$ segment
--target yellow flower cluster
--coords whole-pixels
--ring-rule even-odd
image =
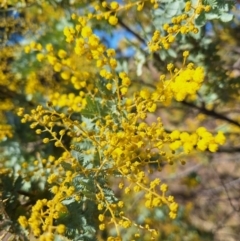
[[[25,87],[25,93],[28,95],[30,95],[38,92],[47,94],[46,87],[45,89],[43,85],[42,87],[41,81],[40,81],[38,76],[35,72],[31,72],[27,77],[27,79]]]
[[[111,68],[116,68],[117,63],[115,58],[115,51],[112,49],[106,50],[106,48],[100,41],[99,37],[94,34],[93,34],[92,30],[90,26],[86,26],[87,22],[87,18],[79,17],[78,22],[75,29],[67,27],[64,30],[64,34],[66,37],[66,41],[68,42],[75,41],[75,49],[74,47],[75,52],[78,56],[82,56],[86,57],[86,59],[90,61],[94,61],[97,68],[101,68],[105,66],[109,66]],[[81,35],[79,38],[79,34]]]
[[[32,121],[31,128],[37,128],[36,133],[48,132],[51,136],[43,138],[43,143],[53,142],[56,148],[62,148],[63,154],[59,159],[51,161],[48,167],[52,170],[47,175],[47,182],[53,195],[51,200],[43,199],[36,202],[31,211],[30,218],[20,217],[19,222],[23,228],[29,227],[33,234],[41,240],[47,240],[46,235],[56,233],[63,234],[68,228],[61,224],[56,227],[55,222],[63,213],[67,214],[67,208],[62,202],[70,197],[74,197],[77,202],[86,194],[77,192],[72,179],[78,175],[88,175],[94,178],[94,183],[96,190],[90,197],[96,202],[98,212],[98,224],[99,230],[104,230],[109,225],[114,225],[116,230],[116,237],[110,237],[106,240],[121,240],[121,229],[127,229],[133,226],[139,230],[144,229],[150,232],[152,240],[158,236],[157,231],[150,228],[148,224],[143,227],[131,221],[125,214],[123,200],[110,201],[104,192],[104,187],[98,181],[98,177],[105,178],[107,187],[108,177],[117,174],[127,181],[121,181],[118,186],[126,194],[143,192],[145,206],[150,209],[167,205],[169,212],[169,217],[175,219],[178,211],[178,205],[172,196],[168,194],[168,186],[158,178],[150,181],[145,172],[150,171],[152,165],[157,166],[160,172],[162,164],[172,164],[179,159],[179,154],[192,152],[197,149],[201,151],[208,150],[215,152],[219,146],[225,142],[225,137],[220,131],[215,137],[202,127],[197,129],[195,133],[174,131],[170,134],[165,131],[161,118],[150,124],[146,122],[148,112],[154,113],[157,109],[159,103],[169,104],[174,97],[179,102],[188,97],[194,98],[204,79],[204,69],[191,64],[185,65],[189,52],[183,52],[184,59],[182,68],[178,69],[171,62],[167,67],[170,76],[168,80],[163,74],[153,92],[144,87],[131,98],[127,98],[128,89],[131,83],[131,79],[126,72],[116,72],[117,65],[116,54],[113,49],[107,49],[101,42],[99,37],[95,35],[88,21],[92,18],[102,16],[90,14],[86,17],[78,17],[73,13],[72,18],[76,25],[64,28],[64,34],[67,43],[73,46],[74,53],[79,59],[83,59],[93,67],[94,71],[79,70],[77,65],[67,51],[63,49],[55,51],[50,43],[45,48],[35,43],[26,47],[25,51],[38,51],[36,57],[42,64],[45,60],[64,82],[71,83],[79,93],[60,94],[57,89],[49,98],[48,109],[40,105],[29,114],[24,114],[24,109],[19,109],[18,114],[21,118],[22,123]],[[174,35],[181,31],[183,22],[187,24],[186,32],[197,31],[192,22],[195,16],[200,10],[196,7],[192,18],[184,14],[175,18],[172,26],[163,26],[169,35],[160,41],[160,33],[156,33],[154,40],[156,45],[163,44],[167,48],[174,40]],[[87,100],[98,102],[101,98],[101,108],[105,108],[103,113],[92,113],[93,118],[84,122],[70,118],[73,111],[84,116],[81,112],[87,105]],[[95,11],[102,11],[101,8],[107,9],[103,16],[113,25],[117,24],[116,12],[123,8],[116,1],[109,3],[104,1],[101,6],[95,5]],[[85,166],[73,156],[74,151],[84,155],[94,153],[94,157],[88,159],[89,165]],[[96,82],[90,81],[93,75],[103,79],[104,86],[112,95],[100,91]],[[90,146],[87,150],[77,149],[84,141],[88,141]],[[60,113],[54,109],[55,107],[69,107],[66,112]],[[62,140],[67,136],[72,140],[68,146]],[[133,4],[137,5],[139,11],[143,5],[142,1]],[[64,162],[71,166],[71,172],[65,168]],[[193,7],[186,3],[186,12]],[[156,1],[150,0],[152,4],[157,5]],[[207,7],[201,7],[201,11],[206,10]],[[198,7],[202,6],[199,0]]]
[[[181,101],[185,99],[187,97],[185,96],[190,96],[191,99],[194,99],[197,91],[199,90],[204,79],[204,71],[202,67],[193,68],[190,64],[187,68],[182,70],[176,77],[171,80],[166,80],[164,85],[168,85],[168,82],[170,82],[168,87],[172,93],[172,94],[177,101]]]
[[[16,76],[10,69],[9,60],[15,58],[14,53],[11,47],[5,47],[1,49],[0,54],[1,63],[0,68],[0,98],[1,102],[0,109],[0,141],[6,138],[11,138],[13,135],[13,130],[11,126],[7,124],[6,125],[7,121],[6,115],[5,117],[6,112],[11,111],[14,109],[14,104],[12,100],[18,92],[19,88],[19,81]]]
[[[164,145],[168,145],[170,139],[163,129],[163,126],[160,119],[149,127],[145,122],[137,124],[140,115],[129,114],[127,119],[122,116],[121,121],[122,131],[118,131],[119,127],[113,122],[115,121],[111,115],[107,115],[104,120],[96,122],[98,128],[97,135],[100,137],[94,140],[91,133],[84,127],[84,123],[80,124],[71,120],[70,118],[63,114],[59,114],[55,111],[44,110],[40,105],[37,109],[32,111],[31,115],[24,114],[22,109],[19,110],[18,115],[23,116],[22,122],[30,121],[34,121],[30,127],[35,128],[39,125],[45,128],[43,130],[37,129],[37,132],[47,131],[51,133],[53,139],[45,138],[42,142],[47,143],[50,141],[54,141],[56,147],[60,147],[64,149],[69,156],[68,158],[71,162],[74,170],[86,172],[91,172],[97,177],[103,168],[107,172],[118,171],[129,181],[130,185],[125,188],[125,193],[145,191],[146,195],[146,207],[151,208],[165,205],[169,205],[169,216],[175,219],[178,205],[170,198],[166,196],[167,187],[164,183],[160,185],[160,180],[148,181],[143,170],[149,165],[155,163],[158,165],[164,160],[169,161],[173,157],[163,151]],[[34,235],[39,236],[42,232],[49,231],[53,225],[53,220],[59,217],[56,205],[74,193],[74,189],[70,184],[76,172],[70,173],[60,169],[65,176],[53,174],[49,175],[47,182],[52,186],[51,192],[55,195],[52,200],[44,201],[45,216],[42,217],[43,222],[36,222],[34,217],[41,214],[42,206],[42,202],[38,202],[33,208],[28,224],[33,231]],[[100,167],[96,169],[95,167],[91,170],[83,170],[72,156],[68,150],[60,140],[65,133],[64,129],[57,134],[53,129],[55,125],[62,126],[61,122],[68,126],[70,135],[75,137],[78,142],[83,139],[76,136],[82,135],[92,141],[96,146],[102,161]],[[112,217],[112,221],[116,228],[121,227],[126,228],[130,227],[130,222],[123,218],[124,212],[121,211],[122,218],[115,218],[124,205],[121,201],[116,204],[110,204],[104,196],[103,192],[99,184],[99,194],[97,194],[96,199],[99,204],[98,209],[105,212],[109,211]],[[104,229],[104,215],[99,217],[100,224],[98,228]],[[155,162],[151,159],[159,156],[159,151],[163,157]],[[54,162],[55,167],[62,164],[58,162]],[[125,74],[121,74],[122,78],[127,78]],[[122,100],[123,106],[120,108],[124,108],[125,104]],[[56,184],[61,182],[61,186]],[[162,194],[158,193],[161,190]],[[78,129],[77,133],[75,129]]]
[[[169,215],[172,219],[176,218],[176,214],[178,210],[178,204],[173,200],[175,199],[171,196],[166,197],[166,193],[169,187],[165,184],[160,184],[160,180],[157,178],[149,183],[145,177],[144,172],[140,171],[138,177],[135,177],[140,181],[132,180],[128,175],[128,180],[134,184],[133,188],[129,187],[131,186],[125,188],[125,193],[128,194],[132,191],[137,192],[141,191],[145,192],[145,206],[150,209],[155,207],[159,207],[163,205],[168,205],[170,210]],[[106,223],[109,225],[111,222],[115,225],[117,233],[117,237],[109,237],[108,240],[121,240],[120,232],[119,228],[127,229],[134,225],[138,230],[134,236],[139,238],[139,230],[145,230],[150,232],[152,240],[158,236],[158,232],[154,229],[150,229],[149,225],[142,226],[132,222],[131,220],[124,216],[124,212],[122,211],[119,213],[120,217],[116,220],[117,213],[120,211],[116,208],[123,208],[124,204],[122,200],[115,204],[110,204],[106,201],[102,192],[97,195],[97,200],[104,200],[105,203],[103,205],[102,203],[98,204],[98,208],[102,213],[98,217],[99,222],[100,220],[99,229],[103,231],[106,227]],[[104,215],[109,211],[111,215],[111,220]],[[120,183],[118,187],[123,188],[123,183]],[[160,190],[163,194],[157,194]],[[149,184],[149,187],[146,186]]]
[[[9,91],[14,91],[18,90],[18,83],[16,77],[10,70],[9,59],[15,58],[13,50],[11,47],[5,47],[1,49],[0,56],[1,61],[0,70],[0,81],[1,89],[3,89],[6,87],[7,87]],[[17,47],[15,51],[19,50],[17,49]],[[4,97],[3,95],[2,98]]]
[[[118,20],[117,13],[121,11],[128,10],[131,8],[135,8],[136,6],[137,11],[139,11],[143,10],[145,4],[147,5],[148,3],[152,4],[152,5],[154,9],[158,8],[158,1],[156,0],[142,0],[144,1],[139,1],[127,3],[124,4],[126,5],[121,5],[116,1],[112,1],[109,3],[106,1],[102,1],[101,4],[95,4],[93,5],[95,12],[93,13],[89,13],[88,15],[88,19],[90,19],[94,18],[98,20],[102,20],[103,19],[107,20],[110,25],[114,26],[118,24]],[[77,15],[73,14],[73,19],[75,19]]]
[[[145,192],[145,206],[148,208],[160,207],[163,205],[167,205],[169,209],[169,216],[174,219],[177,214],[178,206],[172,196],[167,196],[166,193],[168,189],[166,184],[161,184],[160,178],[150,181],[145,175],[146,168],[151,169],[149,165],[156,164],[161,171],[161,163],[167,163],[172,164],[178,157],[178,149],[183,146],[185,153],[188,153],[194,149],[216,151],[219,144],[224,144],[225,138],[220,131],[214,138],[205,128],[199,128],[195,134],[182,133],[175,131],[170,134],[166,133],[160,118],[155,122],[150,125],[145,122],[139,121],[146,118],[147,113],[154,103],[150,98],[152,94],[146,90],[142,90],[135,98],[132,102],[126,99],[120,99],[118,103],[119,111],[114,114],[118,116],[118,124],[113,114],[109,114],[104,117],[99,117],[96,122],[95,135],[87,127],[86,123],[71,120],[69,116],[59,113],[54,110],[45,110],[42,106],[38,106],[36,110],[32,110],[30,115],[24,114],[23,109],[19,110],[18,115],[23,117],[21,122],[32,121],[31,129],[41,125],[44,129],[38,129],[35,131],[39,134],[44,131],[48,131],[52,135],[52,139],[46,138],[42,142],[47,143],[52,140],[56,147],[62,148],[66,154],[65,158],[60,160],[68,160],[72,167],[73,172],[66,171],[61,164],[61,161],[54,162],[54,166],[59,168],[59,173],[52,172],[48,177],[47,181],[52,186],[51,191],[54,195],[53,200],[41,200],[34,205],[30,217],[27,221],[22,217],[18,220],[24,228],[28,224],[35,235],[39,236],[43,233],[54,230],[54,220],[58,219],[60,212],[65,212],[64,205],[60,204],[66,198],[75,194],[75,189],[71,183],[74,176],[78,173],[91,173],[97,178],[103,171],[108,173],[117,172],[130,183],[125,188],[123,183],[119,183],[119,188],[124,188],[125,195],[134,192]],[[114,224],[116,228],[118,237],[120,237],[120,233],[119,228],[128,228],[132,225],[131,221],[126,218],[123,211],[124,204],[120,201],[116,203],[110,203],[105,196],[100,184],[96,184],[99,191],[96,195],[96,203],[98,203],[98,210],[101,212],[98,218],[99,222],[99,229],[104,230],[106,226],[105,222]],[[79,165],[79,163],[71,154],[70,149],[76,150],[74,145],[67,147],[61,142],[62,138],[66,133],[66,129],[68,134],[77,143],[87,139],[93,144],[100,158],[100,166],[86,169]],[[133,102],[137,112],[133,114],[125,114]],[[129,83],[126,73],[119,73],[120,77],[126,85]],[[53,130],[55,126],[62,126],[62,130],[58,133]],[[42,215],[42,221],[40,222],[35,220],[35,216]],[[111,214],[110,220],[105,215],[107,212]],[[47,210],[42,214],[42,207]],[[155,236],[154,231],[147,228]]]
[[[92,79],[96,79],[95,73],[98,68],[100,75],[110,81],[106,85],[107,89],[112,90],[118,81],[118,76],[113,77],[113,75],[109,72],[108,68],[115,69],[117,66],[117,62],[115,58],[115,51],[112,49],[108,49],[101,43],[99,38],[93,32],[90,26],[87,26],[88,19],[83,17],[77,18],[75,14],[72,15],[73,20],[76,20],[76,24],[75,28],[71,27],[66,27],[64,30],[64,34],[66,38],[66,42],[70,43],[74,42],[74,51],[76,57],[68,56],[68,54],[65,50],[61,49],[55,52],[51,44],[46,45],[45,49],[40,45],[34,42],[24,48],[26,52],[35,51],[39,53],[36,55],[37,61],[49,63],[52,68],[61,78],[64,81],[58,91],[56,87],[54,92],[50,93],[48,96],[49,100],[53,103],[53,106],[63,107],[64,106],[70,106],[74,110],[79,111],[85,107],[86,103],[84,96],[87,91],[94,94],[98,93],[98,88],[92,83]],[[64,82],[67,84],[71,82],[75,90],[80,90],[79,95],[71,93],[60,96],[59,92],[64,92],[63,90]],[[35,78],[32,79],[36,81],[29,82],[30,86],[27,86],[27,92],[34,90],[34,87],[39,86]],[[123,84],[124,88],[121,92],[126,92],[126,88],[129,84],[126,80]],[[79,68],[78,62],[80,58],[84,61],[83,65]],[[114,79],[115,84],[111,83]]]
[[[60,107],[71,107],[73,110],[80,111],[86,106],[85,93],[95,93],[98,91],[92,83],[92,79],[96,78],[91,60],[85,61],[85,58],[88,53],[83,54],[80,59],[78,51],[75,47],[76,54],[68,55],[68,52],[62,49],[54,50],[53,45],[48,43],[45,48],[41,45],[33,42],[25,47],[26,53],[33,52],[37,52],[36,57],[43,64],[45,64],[45,69],[41,69],[38,73],[33,72],[28,76],[28,80],[25,89],[26,89],[26,93],[31,94],[38,92],[42,93],[50,102],[51,100],[53,106]],[[68,90],[64,87],[69,85],[70,83],[73,85],[74,91],[71,93],[61,94]],[[69,35],[67,36],[73,38],[73,36],[68,34],[77,32],[71,28],[65,28],[64,33]],[[36,77],[40,75],[44,75],[43,78],[46,83],[50,88],[47,88],[40,83],[42,81]],[[82,31],[82,36],[87,36],[91,30],[90,28],[86,27]],[[79,91],[77,95],[75,89]],[[79,61],[82,62],[79,66]],[[55,83],[52,82],[54,78]],[[67,39],[65,40],[69,41],[71,40]]]
[[[13,135],[13,131],[11,126],[6,124],[0,124],[0,141],[6,138],[7,137],[11,138]]]
[[[52,103],[53,106],[64,107],[68,107],[75,111],[80,111],[85,108],[87,103],[85,98],[84,97],[84,92],[80,91],[78,96],[77,94],[77,97],[74,93],[66,94],[61,94],[58,92],[51,94],[49,98]]]
[[[139,92],[139,97],[137,97],[135,101],[138,112],[142,114],[144,119],[146,110],[150,112],[154,112],[157,108],[157,103],[161,103],[168,106],[173,98],[178,101],[182,101],[188,97],[192,100],[196,98],[196,93],[200,88],[204,79],[204,71],[203,67],[195,67],[191,62],[185,67],[185,62],[188,55],[188,50],[183,53],[184,58],[183,65],[181,69],[175,68],[173,64],[171,63],[167,65],[167,70],[171,73],[168,80],[165,75],[160,75],[159,81],[156,85],[156,89],[153,91],[148,90],[147,88],[143,89]]]
[[[177,130],[173,131],[170,135],[171,138],[173,142],[170,144],[170,148],[174,151],[179,150],[179,148],[183,148],[183,151],[187,154],[194,150],[195,146],[197,149],[201,151],[205,151],[207,149],[212,152],[216,152],[218,150],[218,146],[224,144],[226,139],[222,132],[219,131],[217,135],[215,137],[203,127],[199,127],[196,131],[196,133],[190,134],[186,132],[182,132],[182,133]]]
[[[59,159],[54,161],[54,157],[49,159],[52,163],[52,168],[51,173],[48,177],[47,182],[52,185],[51,191],[54,195],[52,199],[48,200],[46,199],[38,200],[32,208],[30,217],[28,219],[24,216],[20,216],[18,220],[20,224],[23,228],[30,228],[34,236],[39,237],[39,240],[46,241],[50,240],[49,235],[53,236],[54,233],[59,234],[64,234],[66,230],[66,226],[60,223],[57,227],[55,224],[55,220],[59,219],[60,216],[67,213],[67,209],[65,205],[62,204],[62,201],[68,198],[77,196],[76,195],[75,189],[72,185],[72,181],[75,175],[72,171],[64,171],[61,165],[62,162],[66,162],[71,163],[74,167],[74,163],[76,163],[73,158],[69,156],[69,153],[65,152]],[[58,168],[58,174],[56,174],[56,168]],[[46,167],[44,171],[46,176]]]
[[[62,144],[61,139],[65,132],[63,129],[59,134],[53,131],[55,125],[62,125],[70,128],[70,136],[75,137],[75,141],[80,142],[82,139],[81,135],[93,142],[98,151],[102,161],[99,169],[91,169],[96,177],[103,170],[110,172],[117,170],[127,179],[130,184],[124,190],[126,194],[143,191],[146,193],[145,198],[145,207],[150,208],[164,205],[168,205],[169,209],[169,216],[175,219],[178,207],[172,196],[166,197],[167,188],[166,184],[160,184],[160,180],[149,181],[145,176],[143,169],[152,164],[156,163],[161,170],[160,164],[163,162],[173,163],[174,159],[174,152],[183,146],[185,153],[189,153],[197,146],[198,149],[204,151],[207,147],[211,151],[215,151],[219,144],[224,144],[224,137],[222,133],[211,139],[211,134],[205,130],[200,129],[194,134],[172,132],[170,135],[165,132],[160,117],[156,123],[149,125],[144,122],[139,123],[139,119],[144,120],[148,111],[153,112],[156,110],[158,101],[164,102],[158,92],[159,99],[153,98],[157,92],[152,93],[146,89],[142,89],[134,99],[119,99],[119,121],[118,125],[112,115],[106,115],[104,119],[100,119],[96,122],[97,130],[96,128],[97,139],[93,139],[92,136],[85,127],[84,123],[80,124],[73,121],[65,115],[52,111],[45,110],[40,106],[29,115],[23,115],[23,110],[19,110],[19,115],[23,117],[22,122],[35,121],[31,126],[34,128],[38,125],[45,127],[45,130],[51,133],[53,139],[45,138],[43,142],[55,141],[55,147],[60,147],[69,153],[67,148]],[[165,89],[162,89],[162,94],[168,92],[177,99],[180,91],[175,90],[181,81],[186,84],[186,89],[191,89],[191,82],[200,84],[203,80],[203,70],[200,68],[194,68],[192,64],[189,65],[184,69],[173,71],[174,66],[169,64],[168,69],[172,75],[171,82],[165,81]],[[123,208],[123,203],[111,204],[106,199],[100,186],[99,187],[99,192],[96,197],[98,203],[98,209],[103,212],[98,218],[100,222],[99,229],[104,231],[105,227],[105,212],[111,212],[111,219],[117,230],[121,227],[128,228],[131,226],[131,222],[124,217],[124,212],[121,211],[121,218],[117,219],[116,216],[119,211],[115,208]],[[53,199],[59,201],[64,200],[63,192],[71,196],[75,189],[72,187],[67,190],[65,186],[63,187],[55,185],[57,178],[56,174],[52,173],[48,178],[48,183],[53,185],[51,190],[55,195]],[[123,84],[119,86],[121,93],[123,88],[127,88],[131,82],[126,73],[122,72],[118,76]],[[101,69],[100,74],[104,78],[109,79],[113,78],[114,74],[106,69]],[[137,114],[128,114],[127,118],[121,115],[120,113],[131,110],[131,106],[136,106]],[[185,90],[182,95],[193,94],[200,87],[198,85],[189,92]],[[112,50],[107,50],[108,55],[110,59],[114,53]],[[55,209],[52,205],[49,212],[53,215],[55,213]],[[30,225],[32,229],[36,228],[36,233],[39,234],[39,228]],[[158,194],[157,186],[162,193]],[[185,59],[189,55],[184,52]],[[123,188],[121,182],[118,187]],[[74,129],[78,129],[78,134]],[[163,81],[162,75],[160,80]],[[76,162],[73,167],[77,166]]]
[[[196,6],[192,6],[192,5],[191,1],[187,1],[185,5],[185,12],[178,16],[176,16],[172,18],[172,22],[169,24],[167,23],[163,25],[163,30],[167,33],[162,33],[158,30],[155,31],[151,40],[148,44],[148,45],[150,52],[155,52],[163,48],[164,49],[169,49],[171,45],[175,40],[176,37],[179,33],[184,34],[192,33],[196,34],[199,31],[194,22],[196,17],[203,11],[208,12],[212,9],[209,5],[203,5],[201,0],[198,0]]]
[[[61,203],[61,199],[60,194],[55,196],[52,200],[42,199],[43,200],[38,200],[34,206],[32,208],[31,215],[29,219],[28,219],[24,216],[20,216],[18,220],[20,224],[23,228],[30,226],[31,230],[33,233],[33,235],[40,238],[40,240],[44,240],[43,238],[45,237],[47,233],[51,233],[52,235],[56,232],[62,235],[65,231],[65,227],[64,225],[58,226],[54,226],[54,220],[58,219],[59,218],[61,214],[66,213],[67,211],[66,207]]]

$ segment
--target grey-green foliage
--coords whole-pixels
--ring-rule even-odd
[[[230,0],[229,1],[221,0],[215,1],[217,0],[205,0],[204,3],[210,5],[212,9],[211,10],[209,13],[204,13],[206,12],[201,13],[197,19],[196,18],[196,23],[198,26],[202,26],[206,24],[207,21],[217,19],[221,20],[223,22],[228,22],[232,20],[233,19],[233,15],[230,11],[232,8],[234,4],[234,1]]]
[[[67,208],[68,212],[61,217],[58,221],[60,223],[64,223],[67,228],[66,236],[75,241],[92,241],[96,240],[96,231],[98,228],[98,213],[97,206],[100,201],[97,199],[96,195],[100,192],[99,187],[100,187],[105,199],[109,204],[116,203],[118,200],[113,191],[108,185],[109,180],[108,179],[109,174],[105,171],[107,168],[111,168],[111,161],[107,162],[104,166],[100,166],[100,156],[105,148],[101,148],[101,150],[97,150],[94,142],[91,138],[87,137],[82,139],[79,141],[73,141],[72,145],[74,146],[71,154],[85,171],[83,173],[79,168],[79,173],[74,178],[71,185],[73,185],[76,193],[80,196],[79,201],[72,197],[67,199],[62,202]],[[76,132],[84,135],[84,132],[91,133],[95,133],[95,137],[99,131],[95,121],[99,121],[105,123],[105,116],[110,115],[112,116],[116,124],[120,123],[119,116],[123,114],[118,112],[117,103],[111,99],[111,94],[105,87],[105,80],[101,79],[98,84],[99,90],[99,94],[103,97],[95,96],[87,96],[87,107],[81,111],[81,116],[80,121],[85,123],[83,129],[76,127]],[[72,169],[71,165],[63,161],[62,165],[65,171]],[[105,216],[109,216],[111,214],[106,211]],[[118,215],[116,211],[116,216]]]
[[[96,213],[96,206],[94,202],[92,200],[88,199],[84,199],[78,202],[74,200],[66,200],[62,203],[66,205],[68,210],[68,214],[58,220],[60,223],[64,223],[67,227],[67,231],[66,236],[71,239],[76,240],[91,240],[91,241],[95,240],[96,226],[95,228],[96,220],[94,220],[98,217],[93,214]]]
[[[16,240],[16,241],[20,240],[25,241],[27,240],[24,234],[22,233],[21,232],[17,221],[18,215],[24,213],[25,210],[21,207],[21,204],[19,200],[20,195],[20,191],[22,188],[23,184],[23,180],[21,176],[18,176],[16,179],[12,173],[6,173],[4,174],[0,174],[0,230],[1,238],[7,238],[10,240]]]
[[[2,175],[1,180],[1,185],[3,190],[2,195],[3,200],[6,200],[6,209],[7,213],[11,214],[15,213],[16,210],[19,205],[19,199],[18,201],[19,195],[19,191],[23,185],[23,180],[21,176],[18,176],[15,180],[14,177],[11,175]]]
[[[153,24],[156,28],[156,29],[164,31],[163,30],[162,25],[166,23],[170,23],[172,18],[173,17],[182,13],[182,9],[183,9],[185,4],[183,3],[186,1],[182,0],[179,0],[175,1],[161,1],[160,6],[158,9],[152,11],[153,17],[154,15]]]
[[[207,13],[203,12],[195,19],[195,24],[200,27],[206,25],[209,21],[218,20],[223,22],[227,22],[231,21],[233,17],[233,13],[231,11],[235,3],[233,0],[226,1],[224,0],[216,1],[218,0],[206,0],[202,3],[206,5],[211,5],[211,11]],[[161,1],[160,6],[157,10],[152,10],[153,18],[153,25],[156,29],[161,31],[161,34],[165,32],[163,29],[163,24],[167,23],[171,23],[171,19],[175,16],[182,13],[185,5],[186,0],[180,0],[176,1]],[[177,58],[179,50],[186,49],[188,42],[189,36],[177,36],[182,43],[176,47],[175,43],[170,49],[166,50],[164,49],[160,50],[159,54],[160,60],[167,61],[173,58]],[[199,29],[199,34],[191,34],[190,36],[198,40],[202,39],[203,35],[202,29]],[[197,3],[197,1],[192,1],[193,5]],[[148,33],[152,35],[153,30]],[[148,37],[151,38],[151,36]]]
[[[119,200],[115,196],[114,192],[107,185],[107,178],[104,174],[100,174],[96,177],[93,172],[86,175],[80,173],[74,178],[73,183],[75,190],[80,196],[79,202],[72,198],[67,199],[62,202],[66,206],[68,210],[67,214],[62,216],[58,221],[59,223],[63,223],[67,226],[67,231],[66,236],[73,240],[79,241],[83,241],[87,240],[92,241],[96,240],[96,233],[98,221],[98,215],[96,193],[97,195],[98,190],[96,186],[96,183],[101,186],[105,199],[110,203],[115,203]],[[107,212],[105,215],[109,215]]]
[[[204,0],[203,2],[204,4],[208,4],[214,9],[219,8],[220,10],[224,8],[226,8],[231,9],[234,5],[236,2],[233,0]]]

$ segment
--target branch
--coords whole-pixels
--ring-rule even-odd
[[[212,165],[212,168],[214,171],[216,175],[220,181],[227,196],[227,198],[231,207],[232,207],[233,211],[238,212],[240,211],[240,207],[238,206],[239,207],[235,207],[232,201],[232,199],[229,194],[229,191],[224,182],[218,173],[216,169],[215,171],[215,169]]]
[[[229,188],[228,189],[232,188],[236,189],[236,186],[239,186],[240,180],[240,178],[233,180],[227,183],[224,183],[224,187],[223,186],[219,186],[212,188],[203,190],[202,193],[202,195],[220,195],[218,194],[226,189],[224,188]]]
[[[143,44],[147,46],[147,44],[144,38],[142,38],[139,34],[134,31],[128,26],[120,19],[118,20],[120,21],[118,21],[121,26],[126,30],[133,35]],[[163,64],[163,61],[162,61],[157,53],[153,53],[153,55],[154,59],[158,61],[159,63]]]
[[[223,153],[233,153],[240,152],[240,148],[239,147],[233,148],[235,147],[232,147],[228,148],[222,148],[218,149],[217,153],[221,152],[221,153],[225,152]]]
[[[181,103],[192,108],[196,109],[201,112],[209,116],[215,117],[217,119],[223,120],[228,122],[238,127],[240,127],[240,123],[225,116],[220,113],[218,113],[213,110],[207,110],[204,106],[200,107],[192,103],[186,102],[187,101],[182,101]]]

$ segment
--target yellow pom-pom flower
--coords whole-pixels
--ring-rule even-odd
[[[113,26],[117,24],[118,22],[118,18],[115,16],[110,16],[108,20],[109,24],[113,25]]]
[[[85,26],[84,28],[83,26],[81,33],[82,37],[86,38],[92,35],[92,30],[89,26]]]
[[[110,5],[112,10],[117,10],[119,6],[118,2],[115,1],[110,4],[112,5]]]

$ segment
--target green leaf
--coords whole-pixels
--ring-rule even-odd
[[[216,13],[209,13],[207,14],[206,15],[206,19],[208,20],[219,19],[219,15]]]
[[[93,130],[93,128],[95,124],[93,123],[93,119],[90,119],[86,117],[82,116],[82,123],[83,121],[86,125],[86,129],[89,130]]]
[[[96,85],[99,91],[103,94],[107,96],[111,96],[116,90],[116,88],[113,84],[113,88],[112,90],[108,90],[106,87],[107,83],[109,83],[109,81],[105,79],[100,76],[99,77],[99,78],[97,82],[96,81]]]
[[[85,108],[81,112],[81,114],[87,118],[99,118],[100,116],[104,116],[108,113],[109,109],[104,105],[102,103],[102,99],[98,98],[90,97],[92,96],[87,96],[86,98],[87,104]]]
[[[166,60],[167,56],[167,52],[164,50],[160,51],[160,54],[159,55],[161,60],[164,60],[162,61]]]
[[[76,201],[75,200],[74,198],[68,198],[70,199],[66,199],[61,202],[65,205],[68,205]]]
[[[195,24],[198,26],[202,26],[206,24],[206,17],[205,13],[201,13],[195,21]]]
[[[81,111],[81,114],[89,118],[97,117],[96,116],[98,113],[99,115],[100,109],[101,107],[99,103],[95,101],[92,97],[88,96],[86,98],[87,103],[86,108]]]
[[[171,49],[167,49],[169,50],[167,51],[170,57],[175,58],[177,58],[177,52],[174,50],[170,48]]]
[[[233,14],[229,13],[222,13],[220,17],[221,21],[224,22],[228,22],[232,20],[233,18]]]
[[[181,1],[174,1],[174,2],[167,5],[165,10],[165,14],[167,18],[170,18],[177,15],[179,10],[180,10],[181,6]]]

